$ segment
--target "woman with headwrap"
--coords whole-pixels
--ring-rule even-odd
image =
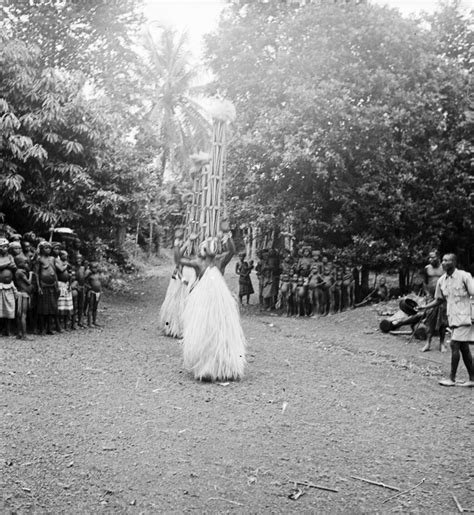
[[[240,379],[243,375],[245,364],[245,356],[246,340],[241,326],[238,305],[231,293],[225,281],[221,272],[223,257],[217,255],[219,243],[217,238],[208,238],[199,246],[198,255],[193,260],[182,256],[178,249],[175,253],[175,260],[177,264],[193,267],[196,271],[197,279],[187,298],[183,315],[183,355],[185,368],[192,372],[196,379],[204,381],[219,381]]]

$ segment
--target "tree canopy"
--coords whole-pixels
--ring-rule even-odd
[[[431,246],[438,246],[465,251],[474,238],[470,199],[468,136],[469,82],[464,55],[469,23],[452,5],[446,7],[453,21],[447,24],[445,12],[418,20],[406,20],[397,11],[371,5],[298,5],[286,3],[249,3],[229,7],[223,16],[217,32],[207,38],[207,60],[215,75],[211,91],[225,95],[236,104],[238,118],[228,159],[235,214],[243,221],[282,226],[292,221],[300,238],[312,239],[324,247],[358,262],[385,265],[416,259]],[[464,34],[457,46],[454,34]]]
[[[139,35],[143,30],[140,1],[128,0],[124,2],[92,5],[79,3],[41,3],[33,8],[27,3],[9,3],[1,8],[4,15],[1,24],[3,30],[0,45],[0,216],[21,231],[36,230],[44,234],[50,226],[68,225],[88,240],[99,236],[107,241],[122,240],[126,232],[148,227],[151,241],[152,226],[162,226],[163,230],[176,223],[176,206],[181,206],[181,193],[187,190],[187,183],[169,185],[163,184],[159,155],[175,153],[178,141],[172,138],[179,132],[180,159],[176,166],[179,177],[188,164],[186,157],[194,148],[193,131],[188,117],[179,114],[180,107],[186,106],[196,121],[200,115],[188,93],[191,75],[185,52],[185,40],[176,35],[181,44],[174,54],[172,45],[145,45]],[[155,41],[154,28],[149,28],[150,41]],[[170,113],[178,115],[180,124],[169,125],[176,121]]]
[[[33,6],[28,2],[8,2],[0,8],[4,14],[2,26],[5,35],[10,39],[20,40],[27,44],[39,47],[38,61],[44,67],[64,69],[70,71],[78,71],[101,87],[105,87],[109,95],[123,91],[136,68],[137,60],[135,38],[144,20],[141,10],[142,0],[124,0],[119,2],[37,2]]]

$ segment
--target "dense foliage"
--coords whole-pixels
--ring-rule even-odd
[[[156,249],[158,238],[181,221],[176,212],[183,211],[182,195],[188,188],[186,180],[164,185],[163,174],[178,145],[173,138],[173,130],[180,133],[179,145],[185,146],[188,153],[196,150],[195,131],[187,130],[189,119],[181,115],[180,107],[187,105],[194,119],[201,121],[199,110],[187,96],[191,76],[184,51],[184,40],[172,32],[164,30],[168,39],[158,37],[163,31],[150,28],[146,40],[143,35],[142,17],[138,15],[140,2],[130,0],[119,4],[100,1],[97,5],[78,3],[43,3],[33,6],[23,2],[4,5],[0,46],[0,217],[21,232],[33,230],[44,235],[52,227],[68,225],[86,240],[98,239],[123,246],[127,232],[136,232],[135,241]],[[186,152],[181,152],[179,162],[173,165],[177,176],[182,177],[188,165]]]
[[[215,78],[208,91],[233,101],[238,114],[227,159],[229,208],[235,226],[254,222],[264,231],[294,228],[297,238],[310,241],[340,257],[375,267],[417,262],[430,246],[455,251],[472,261],[474,235],[470,136],[473,128],[472,106],[469,101],[470,51],[473,41],[471,20],[461,13],[455,1],[445,5],[440,12],[417,20],[404,19],[397,11],[372,5],[304,5],[300,2],[239,2],[226,8],[217,32],[208,37],[207,61]],[[162,27],[143,27],[139,0],[115,3],[45,2],[32,7],[23,1],[2,6],[0,57],[0,217],[23,232],[32,229],[44,234],[50,226],[68,225],[88,239],[99,238],[122,245],[128,232],[151,249],[159,233],[164,234],[181,221],[189,154],[207,147],[209,126],[190,95],[195,74],[189,64],[184,37]],[[163,180],[167,174],[175,179],[170,185]]]
[[[416,21],[403,18],[397,11],[375,6],[308,5],[301,7],[293,3],[241,3],[228,8],[216,33],[207,39],[208,61],[216,77],[211,91],[223,94],[235,103],[238,116],[229,158],[234,215],[244,223],[256,222],[262,226],[295,227],[297,235],[358,263],[376,266],[398,265],[419,260],[429,247],[456,250],[466,258],[474,240],[470,174],[469,133],[472,128],[469,116],[468,43],[473,40],[468,21],[453,4],[434,16]]]
[[[20,40],[27,44],[39,47],[41,51],[36,57],[40,66],[80,72],[97,86],[105,88],[108,94],[114,96],[131,95],[133,91],[133,73],[139,65],[133,40],[145,19],[140,12],[142,0],[122,0],[118,2],[34,2],[7,2],[1,9],[4,17],[2,27],[8,38]]]

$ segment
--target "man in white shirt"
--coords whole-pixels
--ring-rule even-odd
[[[445,272],[437,281],[434,300],[426,305],[421,307],[420,310],[425,310],[447,302],[447,313],[449,326],[452,332],[451,341],[452,356],[451,361],[451,371],[449,379],[443,379],[438,382],[443,386],[456,386],[455,378],[461,354],[469,376],[469,381],[460,384],[460,386],[474,387],[474,367],[472,355],[468,344],[474,343],[474,329],[471,316],[471,302],[470,297],[474,295],[474,280],[470,273],[456,269],[456,256],[452,254],[443,255],[442,265]]]

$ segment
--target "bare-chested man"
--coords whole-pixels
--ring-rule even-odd
[[[334,271],[332,262],[330,262],[327,256],[323,256],[322,261],[322,279],[323,283],[322,288],[323,295],[322,306],[322,315],[325,316],[334,311],[334,292],[333,288],[334,280]]]
[[[308,294],[311,305],[312,311],[313,316],[317,316],[322,314],[323,302],[323,298],[324,296],[323,291],[322,268],[321,262],[314,262],[312,266],[309,278],[309,282],[308,286],[309,290]]]
[[[430,351],[432,339],[437,330],[439,334],[440,346],[440,352],[447,352],[447,347],[444,342],[447,326],[446,304],[440,304],[428,312],[425,322],[427,329],[427,344],[422,348],[422,352]],[[441,263],[438,250],[433,250],[429,253],[428,262],[423,271],[423,288],[429,303],[433,300],[435,295],[437,280],[445,273]]]
[[[334,271],[334,282],[332,287],[334,296],[334,311],[335,313],[339,312],[343,310],[342,298],[343,288],[343,274],[341,266],[335,266]]]

